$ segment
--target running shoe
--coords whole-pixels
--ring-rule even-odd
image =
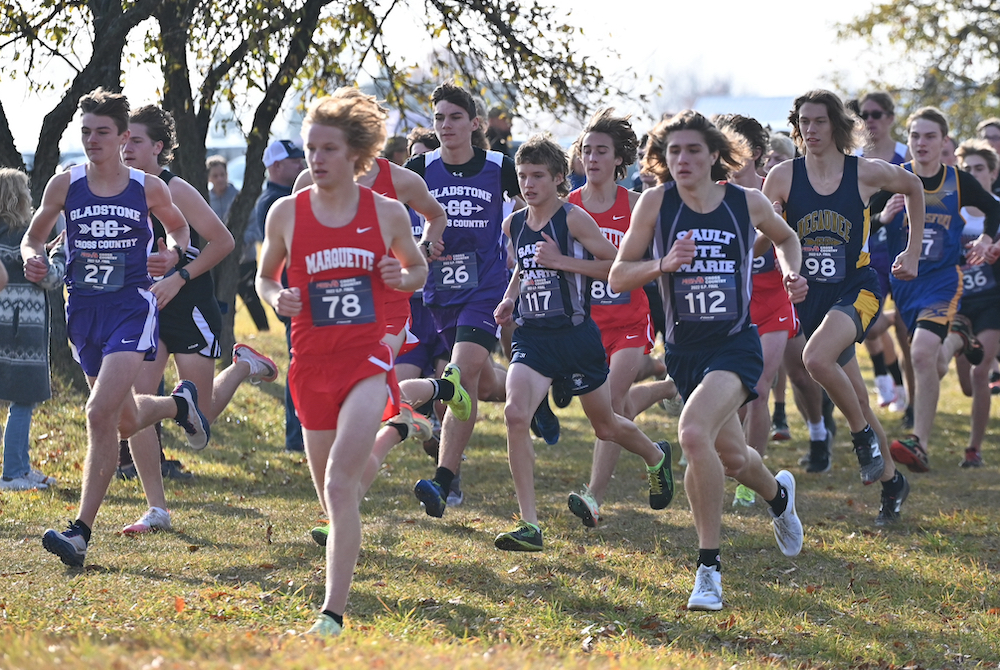
[[[56,478],[47,475],[34,468],[30,468],[28,473],[24,477],[29,480],[44,487],[54,487],[58,484]]]
[[[48,485],[32,481],[26,476],[11,478],[4,477],[0,479],[0,490],[18,491],[41,490],[47,489]]]
[[[721,573],[713,566],[700,565],[697,569],[694,587],[687,604],[688,610],[703,611],[719,611],[723,608]]]
[[[185,470],[183,465],[177,460],[166,460],[161,463],[161,476],[165,479],[171,479],[181,481],[190,480],[194,478],[194,474]]]
[[[649,507],[655,510],[665,509],[670,503],[674,493],[674,483],[672,474],[671,451],[671,445],[666,439],[655,443],[663,453],[663,457],[658,465],[653,468],[646,467],[649,484]]]
[[[461,505],[464,501],[464,494],[461,489],[461,475],[456,475],[450,486],[446,501],[448,507],[456,507]]]
[[[951,323],[950,327],[950,331],[959,335],[963,343],[963,349],[961,352],[972,365],[978,365],[983,362],[984,354],[983,349],[981,344],[973,332],[971,321],[965,316],[961,314],[956,314]]]
[[[559,442],[560,432],[560,423],[558,418],[554,413],[548,403],[547,398],[543,398],[535,412],[532,421],[532,425],[535,430],[535,434],[542,438],[549,445],[554,445]]]
[[[772,425],[771,441],[787,441],[791,439],[790,429],[786,422],[780,422],[774,421]]]
[[[438,518],[442,518],[447,505],[447,497],[446,493],[436,481],[430,480],[419,480],[414,487],[414,493],[417,498],[424,506],[427,515]]]
[[[422,444],[423,449],[428,456],[431,457],[436,466],[438,460],[440,441],[441,424],[435,412],[433,410],[429,418],[432,428],[432,437],[426,440]]]
[[[329,538],[330,528],[329,521],[328,523],[312,528],[310,534],[313,540],[317,545],[325,547]]]
[[[785,556],[791,557],[800,553],[803,542],[803,528],[795,508],[796,484],[793,475],[785,469],[775,475],[775,480],[785,488],[787,496],[787,507],[780,516],[776,516],[769,505],[768,512],[772,518],[773,528],[776,541],[780,549]]]
[[[895,401],[895,385],[891,375],[886,374],[884,375],[876,376],[874,381],[876,389],[876,393],[880,407],[888,407],[891,403]]]
[[[451,382],[454,386],[454,393],[451,399],[444,400],[445,403],[459,421],[468,421],[471,415],[471,398],[467,392],[461,384],[461,372],[458,366],[454,364],[448,364],[443,373],[441,379]]]
[[[903,412],[903,415],[900,421],[900,427],[904,430],[912,430],[914,426],[914,412],[912,404],[907,404]]]
[[[183,379],[175,388],[171,395],[175,398],[179,398],[186,403],[188,411],[184,423],[174,420],[184,429],[189,446],[196,450],[201,450],[206,447],[210,439],[210,425],[205,416],[198,407],[198,392],[193,382]]]
[[[732,505],[734,507],[753,507],[755,504],[755,492],[742,484],[738,484],[736,488],[735,494]]]
[[[551,393],[553,402],[558,408],[565,408],[571,403],[573,398],[572,389],[572,385],[570,381],[564,378],[557,378],[553,380]]]
[[[136,479],[138,476],[134,463],[126,463],[128,464],[121,465],[116,468],[116,477],[121,480],[126,481],[130,481]]]
[[[244,362],[248,363],[250,367],[249,381],[254,385],[258,385],[262,382],[273,382],[277,379],[278,373],[277,367],[274,361],[268,357],[258,352],[248,345],[239,343],[234,345],[232,358],[233,363]]]
[[[412,438],[424,442],[433,438],[433,428],[429,419],[422,414],[413,410],[409,403],[401,402],[399,415],[390,420],[390,423],[401,423],[406,425],[408,429],[408,438]]]
[[[44,534],[42,540],[43,547],[48,551],[58,556],[63,563],[72,567],[83,567],[88,546],[86,541],[83,537],[81,531],[74,523],[70,522],[66,531],[61,532],[49,528]]]
[[[503,551],[512,551],[535,552],[542,551],[543,545],[542,532],[538,526],[522,520],[518,522],[517,526],[514,530],[502,533],[497,536],[494,543],[496,548]]]
[[[965,468],[978,468],[984,465],[980,451],[974,447],[970,447],[965,450],[964,458],[960,463],[960,467]]]
[[[881,454],[877,436],[870,426],[861,438],[853,441],[853,447],[859,464],[861,480],[865,484],[869,484],[879,480],[884,473],[885,465],[884,460]]]
[[[897,413],[904,412],[908,406],[908,399],[905,386],[901,385],[895,385],[895,399],[889,404],[888,409],[891,412]]]
[[[895,440],[890,444],[890,452],[894,461],[906,465],[912,472],[922,473],[930,471],[927,452],[921,444],[919,439],[916,435],[910,434],[903,438]]]
[[[673,397],[661,399],[660,404],[667,414],[674,417],[680,417],[684,407],[684,400],[678,392]]]
[[[905,501],[910,491],[910,486],[907,480],[900,474],[903,481],[902,487],[896,495],[888,495],[884,487],[882,491],[881,498],[880,511],[874,522],[876,526],[884,526],[894,524],[900,519],[900,514],[901,506]]]
[[[805,460],[806,470],[808,473],[821,474],[829,472],[831,468],[832,441],[833,437],[830,431],[826,430],[826,439],[820,440],[811,440],[809,453]]]
[[[343,626],[339,625],[331,616],[324,614],[320,614],[319,618],[308,631],[304,635],[326,638],[339,636],[343,630]]]
[[[125,535],[130,536],[147,533],[157,530],[171,530],[171,524],[169,511],[156,507],[150,507],[136,522],[124,528],[122,532]]]
[[[570,493],[568,499],[568,506],[571,512],[582,520],[584,526],[590,528],[597,527],[600,521],[599,506],[587,485],[581,493]]]

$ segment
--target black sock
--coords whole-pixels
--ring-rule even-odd
[[[177,411],[174,419],[178,424],[182,424],[186,422],[188,418],[188,409],[187,402],[179,396],[172,396],[176,405]]]
[[[889,373],[892,377],[896,386],[903,386],[903,380],[900,368],[897,360],[892,363],[887,365],[887,369]]]
[[[85,523],[82,520],[78,519],[73,522],[73,526],[79,530],[81,535],[88,544],[89,544],[91,537],[91,528]]]
[[[329,610],[323,610],[320,614],[326,615],[333,619],[338,625],[343,626],[343,614],[337,614]]]
[[[778,424],[783,424],[787,423],[785,408],[785,403],[781,402],[774,402],[774,410],[772,416],[772,422]]]
[[[889,373],[886,366],[884,353],[871,354],[874,374],[878,377]]]
[[[882,482],[883,490],[889,495],[894,497],[895,495],[899,493],[903,486],[903,478],[897,469],[892,479],[884,482]]]
[[[440,379],[433,379],[435,380],[430,380],[434,387],[434,392],[432,396],[432,400],[438,400],[449,401],[455,396],[455,388],[454,383],[448,380]]]
[[[127,440],[120,440],[119,445],[119,465],[120,467],[132,464],[133,461]]]
[[[720,554],[720,549],[699,549],[698,566],[702,566],[715,567],[717,571],[721,571]]]
[[[406,440],[409,436],[409,426],[403,423],[389,422],[386,427],[394,428],[399,434],[401,442]]]
[[[448,469],[439,466],[436,471],[434,478],[434,481],[440,485],[442,490],[446,492],[450,490],[451,484],[455,477],[455,474]]]
[[[767,501],[775,515],[776,516],[781,516],[787,507],[788,500],[787,495],[787,490],[782,484],[778,483],[778,492],[775,498]]]
[[[414,410],[429,417],[433,414],[434,410],[434,400],[429,400],[424,404],[414,408]]]
[[[868,437],[872,430],[870,426],[871,425],[867,425],[862,431],[856,432],[851,432],[852,441],[859,442],[868,441]]]

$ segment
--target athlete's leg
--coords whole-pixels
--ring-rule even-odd
[[[477,394],[470,393],[471,405],[470,419],[460,422],[451,411],[447,412],[443,422],[439,455],[439,467],[443,467],[456,474],[461,462],[461,458],[474,430],[477,415],[478,401]],[[486,373],[495,379],[490,358],[490,351],[476,342],[462,341],[456,343],[452,355],[451,362],[459,367],[461,372],[462,386],[468,389],[480,389],[480,377],[488,366]]]
[[[982,363],[974,367],[971,372],[971,378],[973,401],[969,444],[970,448],[974,448],[978,451],[982,445],[990,413],[991,395],[989,384],[991,365],[1000,349],[1000,330],[986,329],[975,334],[984,348],[984,359]]]
[[[918,323],[910,344],[910,352],[915,379],[915,385],[912,403],[914,408],[914,423],[913,434],[919,438],[921,444],[926,450],[937,409],[940,392],[939,357],[942,349],[942,341],[938,334],[922,327]]]
[[[853,388],[850,380],[837,360],[847,348],[854,346],[857,330],[854,320],[847,313],[837,310],[832,310],[824,318],[820,326],[808,341],[803,352],[803,362],[810,375],[825,389],[836,406],[840,409],[848,423],[851,432],[861,432],[868,423],[862,405],[868,405],[867,390],[860,394]]]
[[[760,335],[763,358],[763,370],[756,388],[759,397],[747,404],[747,412],[744,424],[746,443],[763,456],[770,436],[771,418],[768,402],[772,384],[783,357],[785,347],[789,339],[787,331],[773,331]]]

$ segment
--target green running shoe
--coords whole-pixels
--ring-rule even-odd
[[[518,551],[533,552],[542,551],[543,546],[542,533],[538,526],[524,521],[519,521],[516,529],[498,535],[495,540],[495,547],[500,550],[507,551]]]
[[[441,378],[453,383],[455,391],[453,397],[449,400],[444,401],[447,406],[459,421],[468,421],[471,414],[471,400],[468,393],[461,384],[461,372],[458,366],[454,364],[449,364],[445,369]]]
[[[311,529],[310,534],[313,540],[320,546],[326,546],[330,530],[330,524],[328,523]]]

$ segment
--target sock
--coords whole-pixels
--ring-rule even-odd
[[[652,466],[647,465],[646,467],[647,471],[651,473],[657,471],[663,464],[667,455],[664,453],[661,458],[656,465]]]
[[[903,386],[903,380],[900,368],[897,361],[894,362],[886,366],[888,372],[893,378],[895,386]]]
[[[888,374],[888,371],[886,366],[884,353],[872,354],[871,358],[873,366],[873,370],[876,376],[882,376]]]
[[[388,422],[387,426],[395,429],[399,434],[400,438],[400,442],[405,441],[409,436],[409,427],[406,423],[402,423]]]
[[[321,614],[328,616],[335,621],[338,625],[343,626],[343,614],[337,614],[329,610],[322,610]]]
[[[868,442],[870,435],[872,431],[870,425],[866,425],[866,427],[862,431],[856,432],[851,432],[852,440],[854,443],[860,442]]]
[[[434,388],[434,392],[432,396],[432,400],[438,400],[449,401],[455,396],[455,388],[454,383],[448,380],[438,379],[430,380]]]
[[[903,486],[904,479],[897,469],[892,479],[884,482],[882,482],[883,489],[888,495],[893,496],[899,493]]]
[[[131,464],[133,461],[127,440],[120,440],[119,445],[119,466],[125,466]]]
[[[439,466],[436,471],[433,482],[434,481],[439,484],[442,490],[446,492],[450,490],[451,484],[455,477],[455,474],[448,469]]]
[[[79,530],[81,535],[88,544],[89,544],[91,537],[92,532],[90,527],[80,519],[75,520],[72,525],[78,530]]]
[[[807,424],[809,432],[809,437],[811,441],[818,440],[825,440],[827,431],[826,432],[825,421],[822,417],[820,421],[815,423],[807,421]]]
[[[699,549],[698,566],[702,566],[715,567],[717,571],[721,571],[720,554],[720,549]]]
[[[414,407],[415,411],[425,415],[425,416],[429,417],[433,414],[434,410],[434,400],[430,400],[423,404],[418,407]]]
[[[785,403],[774,402],[774,410],[772,416],[772,422],[776,424],[786,424],[787,422],[785,411]]]
[[[781,516],[787,507],[788,500],[787,497],[787,490],[782,484],[778,483],[778,492],[775,498],[767,501],[775,515],[776,516]]]
[[[188,407],[185,400],[177,396],[173,396],[173,399],[176,405],[177,411],[174,419],[178,424],[182,424],[186,422],[188,418]]]

